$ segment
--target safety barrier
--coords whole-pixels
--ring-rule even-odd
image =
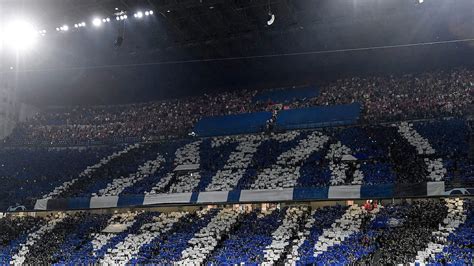
[[[272,116],[271,112],[258,112],[256,113],[252,113],[232,115],[221,116],[207,117],[203,118],[195,125],[194,132],[199,136],[211,136],[228,135],[237,134],[254,133],[262,131],[266,125],[266,121],[270,119]]]
[[[241,190],[209,192],[178,193],[168,194],[129,195],[82,198],[56,199],[45,199],[37,200],[35,206],[35,210],[54,210],[107,208],[141,206],[175,204],[214,204],[237,203],[260,202],[295,201],[335,200],[356,199],[396,198],[409,197],[448,196],[452,193],[445,190],[445,186],[444,182],[427,182],[429,183],[409,184],[358,185],[336,186],[309,188],[295,188],[264,190]]]
[[[276,120],[276,128],[280,130],[301,129],[344,125],[355,124],[360,115],[361,105],[358,103],[352,103],[352,104],[328,106],[294,109],[280,111]]]

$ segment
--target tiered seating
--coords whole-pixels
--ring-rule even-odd
[[[180,140],[155,143],[143,143],[117,147],[105,147],[44,151],[46,150],[13,149],[12,157],[20,161],[17,154],[26,154],[31,160],[31,170],[24,164],[17,163],[8,158],[5,152],[4,175],[0,179],[4,181],[5,189],[0,192],[6,200],[1,201],[5,209],[14,203],[26,204],[27,208],[32,208],[35,199],[129,195],[151,194],[192,192],[295,188],[308,188],[347,185],[412,184],[421,184],[428,181],[470,181],[474,176],[474,163],[467,156],[467,133],[453,135],[453,148],[463,150],[454,156],[450,150],[448,137],[441,130],[444,121],[393,124],[388,125],[324,129],[326,130],[291,131],[280,133],[217,137],[206,139]],[[446,126],[455,125],[460,131],[466,126],[457,120],[446,120]],[[423,132],[430,132],[426,138],[418,131],[421,127]],[[58,179],[55,178],[54,166],[58,168]],[[60,162],[48,162],[51,158]],[[88,206],[79,204],[76,208]],[[50,163],[53,168],[45,167]],[[38,177],[33,173],[37,169]],[[460,137],[466,138],[459,142]],[[63,154],[65,159],[59,159]]]
[[[337,206],[326,207],[312,211],[310,216],[306,219],[304,227],[298,232],[297,237],[293,242],[293,245],[289,254],[287,255],[286,262],[293,265],[297,262],[304,264],[310,263],[314,255],[313,249],[315,244],[318,240],[320,235],[334,223],[336,219],[342,216],[346,209],[340,205],[335,205]]]
[[[472,81],[473,71],[468,69],[453,69],[449,71],[426,72],[421,74],[351,77],[330,82],[320,89],[321,93],[316,97],[316,93],[302,94],[283,91],[283,97],[265,96],[259,100],[278,98],[284,103],[285,108],[279,105],[273,106],[267,102],[257,105],[252,99],[257,90],[242,90],[220,91],[216,94],[198,96],[144,103],[115,106],[90,106],[55,108],[38,114],[30,120],[20,124],[6,141],[7,144],[20,145],[84,145],[97,143],[124,142],[156,140],[164,136],[185,136],[202,117],[235,115],[248,113],[253,117],[258,112],[267,111],[266,116],[252,124],[261,129],[270,114],[269,109],[283,109],[277,119],[277,127],[289,129],[352,123],[356,122],[362,108],[362,120],[371,123],[385,121],[398,121],[412,119],[433,118],[447,116],[461,116],[469,112],[472,101]],[[231,128],[234,133],[241,132],[250,119],[243,119],[236,125],[218,124],[224,129]],[[212,132],[212,128],[205,128],[207,133]],[[301,100],[302,95],[308,96]],[[230,117],[225,117],[224,122]]]
[[[456,206],[459,210],[460,205],[464,211],[463,216],[464,222],[456,229],[452,231],[446,236],[446,233],[443,234],[443,238],[439,239],[444,241],[443,247],[441,251],[436,252],[434,257],[432,256],[429,257],[429,264],[438,265],[442,264],[465,265],[472,263],[474,256],[473,252],[474,238],[474,200],[463,200],[461,205],[456,199]]]
[[[177,166],[182,165],[198,165],[197,171],[195,170],[189,172],[178,176],[177,177],[176,183],[172,184],[169,191],[173,193],[187,192],[191,192],[194,188],[198,186],[200,179],[200,174],[199,169],[200,165],[200,156],[199,149],[202,142],[200,141],[196,141],[186,145],[180,149],[176,153],[176,162]]]
[[[362,184],[364,177],[363,173],[359,170],[360,166],[357,162],[353,165],[349,162],[354,160],[354,157],[352,156],[350,148],[342,144],[339,141],[335,143],[330,145],[329,149],[326,155],[326,159],[329,160],[329,168],[331,172],[330,185],[340,185],[345,183],[348,178],[348,173],[351,167],[351,166],[357,168],[352,172],[353,177],[349,184],[357,185]]]
[[[84,197],[97,196],[100,190],[105,189],[109,186],[113,187],[112,183],[114,179],[127,177],[128,175],[139,172],[139,167],[148,161],[156,159],[158,153],[161,145],[153,143],[154,144],[137,144],[130,146],[123,150],[121,154],[112,158],[106,158],[106,164],[98,167],[88,175],[78,179],[76,182],[66,187],[58,197]]]
[[[236,230],[229,235],[228,239],[224,240],[220,247],[210,256],[208,262],[216,264],[221,264],[225,263],[232,264],[237,264],[241,263],[250,264],[262,263],[264,260],[264,249],[272,243],[272,234],[281,224],[285,211],[276,209],[276,210],[267,211],[262,213],[254,211],[245,215]]]
[[[445,177],[446,180],[470,181],[474,180],[474,163],[472,159],[470,161],[467,157],[469,150],[469,129],[466,120],[458,119],[444,119],[446,120],[441,120],[421,122],[414,123],[414,128],[423,136],[429,140],[438,155],[442,157],[444,166],[447,170]]]
[[[336,206],[310,210],[309,206],[289,206],[282,209],[274,208],[263,211],[239,207],[229,208],[213,208],[187,212],[181,211],[157,213],[152,211],[128,212],[110,214],[72,213],[59,213],[41,218],[7,217],[0,218],[0,264],[31,264],[66,265],[102,264],[106,265],[165,264],[185,265],[198,264],[258,264],[273,265],[286,263],[292,265],[323,264],[367,264],[374,265],[419,263],[464,265],[473,261],[473,203],[470,199],[416,200],[409,204],[405,202],[372,208],[353,205],[348,207]]]
[[[59,196],[62,193],[70,188],[74,184],[79,181],[79,178],[88,178],[93,172],[107,164],[111,161],[119,157],[124,154],[128,153],[130,150],[139,148],[140,147],[139,143],[134,145],[131,145],[124,148],[123,150],[117,151],[106,157],[101,159],[99,162],[93,165],[88,165],[86,169],[81,172],[78,177],[71,180],[65,182],[59,186],[58,186],[51,192],[43,196],[43,199],[47,199]]]
[[[137,172],[129,174],[127,177],[122,177],[114,179],[111,184],[110,182],[106,188],[100,190],[97,194],[99,196],[105,196],[118,195],[122,192],[128,187],[132,186],[137,182],[154,174],[158,171],[160,167],[165,161],[164,157],[159,153],[156,158],[151,160],[146,161],[145,163],[139,166]]]
[[[277,159],[276,165],[264,169],[259,173],[251,187],[253,189],[270,189],[294,187],[296,185],[300,175],[300,167],[309,156],[314,152],[316,152],[322,149],[329,138],[317,131],[311,133],[308,137],[300,141],[297,146],[281,154]]]
[[[245,135],[234,137],[228,137],[238,142],[238,144],[234,151],[230,154],[229,158],[222,169],[218,170],[207,187],[205,191],[228,191],[235,187],[246,172],[252,161],[251,161],[261,143],[265,136],[259,134],[255,135]]]
[[[65,238],[63,243],[54,251],[48,251],[52,256],[49,263],[53,263],[58,265],[62,265],[74,262],[79,263],[88,263],[89,253],[83,250],[82,246],[92,241],[94,236],[106,227],[111,216],[106,214],[92,214],[86,212],[74,214],[77,216],[76,220],[69,221],[70,226],[74,226],[67,236]],[[76,224],[70,223],[75,222]]]
[[[271,166],[276,164],[279,156],[284,153],[297,146],[300,141],[307,136],[307,133],[302,131],[297,131],[291,132],[273,134],[268,138],[264,139],[257,148],[251,160],[251,162],[241,178],[239,179],[235,189],[250,189],[253,184],[258,173],[264,169],[270,168]]]
[[[141,249],[136,259],[132,259],[131,262],[141,264],[172,264],[180,260],[183,252],[188,246],[189,241],[216,216],[219,210],[217,209],[212,209],[210,210],[206,209],[184,217],[173,226],[175,227],[171,230],[172,234],[160,236],[152,240],[150,244],[145,244]]]
[[[434,258],[435,253],[439,253],[443,251],[444,244],[445,244],[450,233],[451,233],[459,227],[465,221],[466,217],[465,213],[463,206],[463,201],[460,199],[446,199],[447,213],[448,213],[446,217],[440,225],[439,223],[439,230],[432,232],[432,240],[423,251],[418,251],[416,258],[416,262],[421,263],[426,263],[428,257]]]
[[[188,265],[191,264],[202,264],[210,253],[211,253],[220,241],[223,235],[228,233],[233,225],[236,223],[241,212],[240,210],[227,209],[223,209],[204,227],[199,232],[195,234],[193,238],[188,241],[189,247],[182,252],[181,259],[178,264]]]
[[[10,263],[15,265],[22,264],[27,262],[27,256],[29,256],[30,248],[36,247],[39,245],[39,241],[45,236],[51,233],[55,226],[66,218],[66,215],[63,213],[57,213],[53,219],[49,220],[46,224],[42,226],[37,230],[30,233],[27,238],[25,243],[20,244],[19,250],[13,255]]]
[[[92,249],[86,246],[89,250],[90,254],[89,263],[98,263],[107,253],[111,253],[114,248],[120,243],[123,242],[126,237],[132,234],[136,234],[144,224],[150,223],[154,217],[158,216],[158,213],[152,212],[130,212],[118,216],[112,217],[109,221],[108,226],[101,232],[94,235],[94,239],[91,241]]]
[[[411,123],[402,122],[398,127],[398,131],[416,150],[419,155],[433,155],[436,151],[430,144],[427,139],[423,138],[413,127]],[[428,178],[433,181],[441,181],[446,173],[446,170],[443,166],[442,159],[438,158],[426,158],[425,156],[424,161],[428,170]]]
[[[371,258],[373,264],[396,264],[410,262],[414,261],[419,252],[426,248],[432,237],[432,233],[436,231],[443,222],[447,214],[447,209],[444,202],[438,201],[421,200],[408,205],[395,206],[395,214],[390,215],[398,218],[392,221],[388,220],[388,226],[382,230],[378,230],[374,240],[377,244],[377,251]]]
[[[275,264],[282,259],[282,256],[294,235],[297,230],[299,229],[302,219],[306,216],[308,209],[307,207],[291,207],[286,210],[286,214],[283,220],[281,225],[272,233],[272,241],[269,245],[265,247],[264,254],[264,264],[268,264],[270,265]]]
[[[78,149],[77,148],[65,149],[29,148],[5,149],[0,151],[0,182],[2,185],[0,192],[0,210],[4,211],[11,205],[17,203],[26,204],[30,209],[33,204],[32,199],[39,198],[53,190],[64,182],[69,182],[82,171],[87,167],[95,164],[103,158],[114,151],[115,147],[95,147]]]
[[[394,172],[390,163],[375,161],[365,162],[361,163],[360,167],[360,171],[363,173],[364,177],[363,183],[368,185],[381,184],[391,184],[396,183],[396,175]]]
[[[40,218],[27,216],[28,217],[6,218],[8,217],[0,218],[0,265],[8,265],[12,259],[12,256],[18,253],[19,250],[22,246],[27,240],[30,234],[35,231],[40,227],[46,222],[45,220]]]
[[[348,208],[344,214],[340,219],[336,219],[334,223],[327,229],[322,232],[314,246],[314,257],[319,261],[318,257],[321,256],[325,259],[326,253],[329,253],[333,247],[339,245],[348,238],[359,231],[360,231],[363,222],[366,218],[374,215],[378,210],[377,208],[372,212],[368,213],[362,208],[356,205],[353,205]]]
[[[396,174],[395,183],[404,184],[414,184],[428,181],[427,180],[428,172],[427,167],[424,161],[424,157],[418,154],[415,147],[410,144],[398,131],[397,126],[376,126],[372,127],[367,127],[366,130],[370,138],[376,143],[386,149],[386,156],[375,161],[374,162],[374,166],[381,162],[390,163],[393,171]]]
[[[143,224],[137,233],[128,234],[124,240],[118,244],[112,250],[107,252],[104,257],[100,262],[101,264],[110,265],[125,265],[138,254],[142,246],[148,244],[161,234],[165,234],[172,229],[175,223],[184,216],[188,214],[187,212],[174,212],[167,214],[164,213],[154,217],[150,223]]]

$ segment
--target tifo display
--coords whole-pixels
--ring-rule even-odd
[[[17,203],[32,208],[36,199],[55,199],[79,197],[93,197],[125,195],[145,195],[177,193],[296,188],[313,188],[346,185],[419,184],[425,182],[448,182],[469,183],[474,180],[474,163],[469,158],[468,125],[466,120],[454,118],[407,123],[403,122],[385,125],[355,126],[284,132],[286,133],[257,134],[176,140],[113,146],[91,146],[83,148],[11,148],[0,153],[3,164],[0,168],[4,190],[0,191],[3,199],[2,204],[4,209]],[[178,172],[177,167],[192,167]]]
[[[207,208],[199,210],[171,212],[149,211],[116,212],[111,214],[73,213],[59,213],[49,216],[0,218],[0,263],[5,264],[92,264],[113,265],[144,264],[209,265],[232,264],[277,264],[296,265],[319,264],[369,264],[373,265],[409,263],[445,264],[462,265],[471,263],[473,258],[474,225],[473,200],[452,198],[444,200],[421,200],[391,204],[386,203],[347,206],[337,205],[315,208],[304,205],[268,205],[263,210],[249,205],[230,208]]]

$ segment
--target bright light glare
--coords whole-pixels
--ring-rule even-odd
[[[4,43],[14,49],[19,50],[25,50],[30,48],[36,43],[38,35],[38,31],[34,29],[34,27],[29,23],[25,21],[14,21],[6,26],[4,33],[0,35],[0,37]]]
[[[102,23],[101,19],[97,18],[95,18],[95,20],[94,18],[92,22],[93,24],[93,25],[97,27],[101,25]]]
[[[143,17],[143,13],[140,11],[136,13],[137,17],[138,18],[142,18]]]

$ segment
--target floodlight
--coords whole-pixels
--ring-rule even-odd
[[[101,19],[97,18],[94,18],[92,22],[94,26],[98,27],[98,25],[99,27],[102,23]]]
[[[149,12],[149,15],[153,15],[153,11],[151,9]]]
[[[69,29],[68,25],[64,25],[61,27],[62,31],[68,31]]]
[[[142,18],[143,17],[143,13],[140,11],[136,13],[137,17],[136,15],[137,18]]]
[[[2,35],[2,40],[9,46],[14,49],[18,50],[22,50],[27,49],[33,46],[36,42],[38,35],[38,33],[31,24],[25,21],[14,21],[6,26],[5,31]]]

